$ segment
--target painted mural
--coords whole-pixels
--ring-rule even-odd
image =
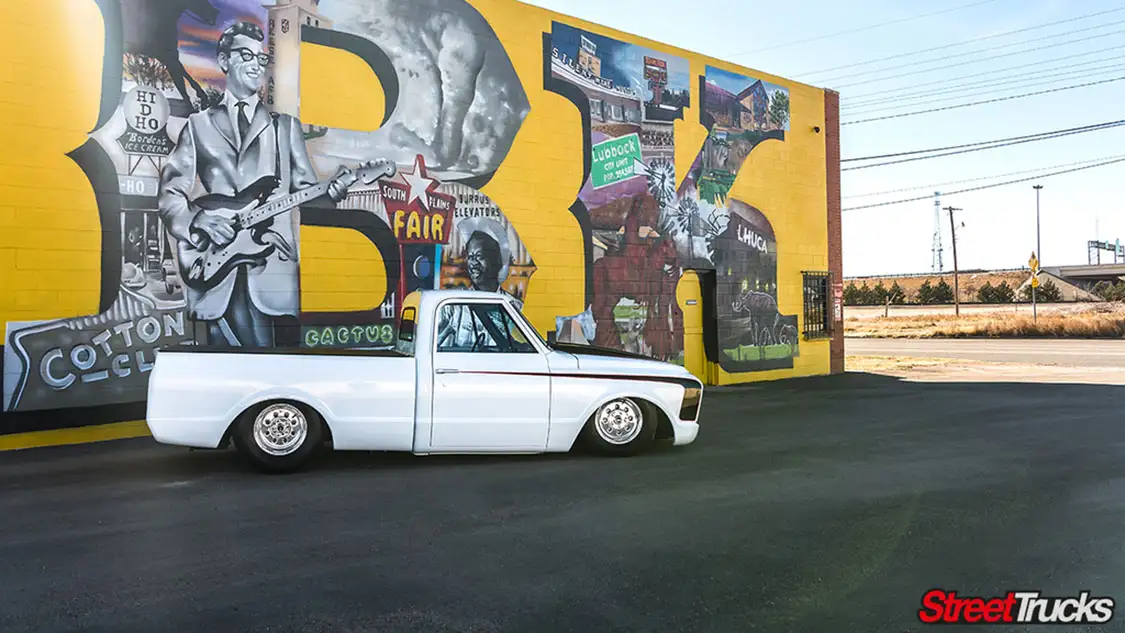
[[[728,371],[751,371],[789,367],[798,353],[797,316],[782,316],[777,309],[777,246],[772,227],[762,212],[727,196],[752,149],[765,140],[784,141],[789,121],[788,91],[780,86],[710,67],[701,83],[700,121],[710,133],[687,175],[677,184],[674,161],[674,123],[692,103],[687,61],[555,22],[550,39],[550,70],[554,90],[570,98],[589,118],[590,169],[575,208],[590,219],[592,246],[593,301],[582,314],[557,318],[558,339],[618,348],[680,363],[684,349],[682,313],[675,301],[675,287],[684,269],[716,270],[721,367]]]
[[[798,316],[781,314],[778,307],[778,245],[772,225],[763,211],[728,195],[734,182],[755,147],[765,141],[784,141],[789,121],[789,97],[786,89],[769,83],[708,66],[703,84],[703,105],[700,121],[709,131],[702,150],[679,189],[679,220],[687,252],[681,251],[693,267],[715,268],[720,367],[731,373],[793,367],[793,358],[799,354]]]
[[[682,362],[683,346],[682,314],[675,300],[675,289],[681,274],[674,241],[662,225],[662,210],[674,196],[674,121],[683,118],[684,108],[691,104],[688,61],[555,22],[551,33],[550,70],[553,80],[571,87],[570,98],[589,115],[590,170],[577,198],[591,225],[593,301],[584,314],[558,319],[559,340],[624,349],[664,360]]]
[[[512,224],[479,189],[504,158],[530,106],[509,59],[480,14],[464,0],[433,0],[413,3],[280,0],[268,7],[254,0],[121,0],[120,95],[112,113],[90,136],[88,163],[100,163],[101,188],[120,191],[99,201],[119,224],[120,283],[112,307],[101,315],[52,321],[7,323],[3,410],[14,411],[142,401],[156,348],[169,345],[391,347],[398,300],[417,288],[462,287],[503,290],[524,301],[535,264]],[[388,262],[392,283],[373,311],[321,315],[300,310],[299,225],[350,226],[369,236]],[[296,103],[301,41],[345,48],[367,59],[389,89],[386,122],[374,132],[332,129],[302,124]]]
[[[419,288],[466,288],[505,292],[521,303],[534,301],[535,257],[504,210],[485,191],[517,141],[532,108],[523,80],[487,19],[468,0],[96,0],[109,24],[101,114],[85,145],[71,154],[93,186],[103,230],[102,312],[74,318],[7,322],[3,361],[3,411],[19,411],[142,402],[156,349],[173,344],[248,347],[392,347],[399,302]],[[715,270],[720,366],[732,373],[791,367],[798,352],[797,319],[778,309],[778,241],[768,216],[786,209],[758,209],[729,193],[757,144],[784,141],[789,127],[789,94],[785,88],[711,67],[694,77],[687,59],[555,22],[544,36],[543,77],[523,77],[529,87],[564,95],[586,119],[583,181],[570,209],[583,228],[587,293],[581,313],[555,315],[557,339],[626,350],[673,362],[684,362],[684,324],[675,291],[685,269]],[[377,248],[385,265],[387,291],[355,312],[311,312],[301,306],[301,225],[355,230]],[[301,44],[341,49],[362,59],[379,79],[384,116],[376,130],[339,129],[312,125],[300,119]],[[709,135],[687,173],[675,173],[675,124],[693,106]]]

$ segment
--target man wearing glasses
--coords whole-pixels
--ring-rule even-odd
[[[190,201],[203,194],[235,195],[265,176],[275,176],[279,183],[273,195],[286,194],[315,185],[319,180],[307,154],[301,122],[289,115],[269,113],[258,97],[271,57],[262,52],[264,33],[256,23],[239,22],[225,29],[217,44],[218,64],[227,77],[223,101],[206,110],[190,115],[161,174],[158,207],[172,238],[197,249],[230,244],[239,229],[233,219],[237,210],[207,211],[194,208]],[[184,284],[189,319],[207,324],[208,343],[253,347],[275,346],[275,323],[288,316],[291,324],[299,312],[298,219],[291,210],[267,222],[259,240],[276,248],[264,261],[240,265],[211,287],[200,289]],[[343,199],[356,177],[351,170],[342,166],[328,187],[328,196],[333,204]],[[197,178],[204,191],[195,192]]]

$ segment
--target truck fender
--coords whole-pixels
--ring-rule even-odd
[[[330,409],[324,401],[302,390],[289,388],[273,388],[255,392],[245,397],[237,403],[228,411],[227,418],[228,425],[225,431],[221,445],[226,445],[238,419],[245,411],[260,404],[271,401],[284,400],[290,401],[305,405],[314,411],[320,418],[323,423],[325,436],[330,440],[332,436],[330,417]]]
[[[627,390],[616,390],[603,396],[597,400],[585,410],[581,418],[582,422],[578,427],[578,432],[571,442],[576,442],[582,431],[590,422],[594,414],[600,407],[613,400],[620,398],[629,398],[647,403],[659,410],[664,416],[668,424],[677,419],[678,413],[669,411],[666,404],[654,394],[641,391],[634,388]],[[658,435],[660,431],[660,425],[665,422],[658,420]]]

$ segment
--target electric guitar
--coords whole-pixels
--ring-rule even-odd
[[[233,240],[222,246],[217,245],[201,231],[203,245],[198,248],[189,242],[179,241],[178,256],[184,284],[201,291],[209,290],[225,278],[235,267],[245,264],[261,265],[278,248],[263,239],[269,229],[272,218],[326,194],[331,181],[324,181],[298,191],[271,199],[270,195],[278,185],[278,179],[273,175],[263,177],[235,195],[210,194],[191,201],[192,211],[218,211],[222,215],[232,217],[235,233]],[[359,182],[368,185],[380,178],[394,176],[397,170],[394,161],[378,160],[353,172]]]

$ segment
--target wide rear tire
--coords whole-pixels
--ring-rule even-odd
[[[244,412],[236,422],[232,435],[233,443],[240,454],[257,470],[268,473],[288,473],[297,471],[311,459],[323,444],[323,422],[317,413],[305,405],[287,401],[274,401],[258,405]]]
[[[587,445],[596,453],[609,456],[633,456],[646,451],[653,445],[657,427],[657,418],[650,405],[630,398],[617,398],[604,404],[597,409],[583,430]]]

